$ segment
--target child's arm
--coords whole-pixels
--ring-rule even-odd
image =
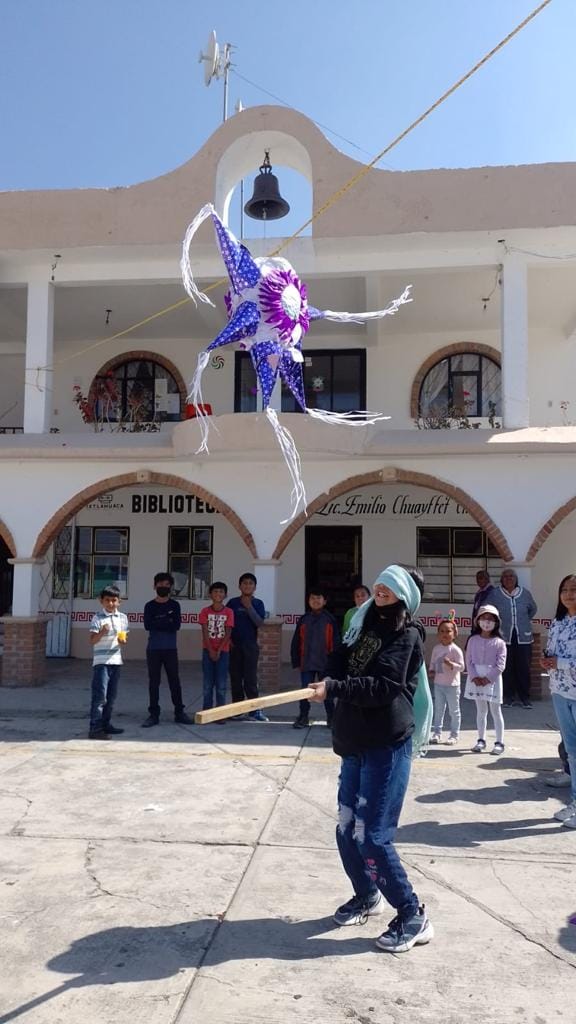
[[[109,626],[105,623],[98,629],[97,622],[95,625],[94,622],[90,629],[89,638],[89,643],[93,646],[106,635],[109,633]],[[93,626],[96,625],[96,628]]]
[[[461,650],[455,643],[450,651],[450,656],[445,658],[444,661],[448,666],[456,670],[464,670],[464,658]]]
[[[292,668],[299,668],[300,666],[301,655],[300,646],[300,633],[303,617],[301,617],[298,621],[292,638],[290,651]]]

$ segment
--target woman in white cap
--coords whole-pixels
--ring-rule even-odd
[[[342,758],[338,793],[339,817],[336,835],[341,861],[354,889],[354,897],[337,909],[333,919],[340,926],[365,924],[369,917],[383,913],[386,899],[396,911],[396,916],[375,944],[384,951],[405,952],[417,944],[428,943],[433,936],[433,928],[392,844],[409,779],[413,751],[428,741],[432,706],[423,660],[421,627],[412,620],[420,604],[420,590],[408,571],[394,564],[381,573],[373,586],[373,595],[356,610],[342,646],[328,659],[329,678],[313,684],[316,701],[337,697],[332,727],[334,751]]]
[[[497,608],[489,603],[479,608],[467,646],[465,655],[467,675],[465,697],[476,701],[478,738],[472,751],[480,754],[486,750],[486,737],[488,710],[489,708],[495,731],[495,742],[490,754],[499,755],[504,752],[504,721],[501,708],[503,691],[502,675],[506,664],[507,647],[500,633],[500,618]]]

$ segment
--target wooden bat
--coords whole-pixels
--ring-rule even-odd
[[[205,724],[242,714],[248,713],[260,709],[274,707],[283,704],[308,699],[314,694],[315,690],[307,686],[299,689],[281,692],[260,697],[224,705],[206,710],[202,710],[195,713],[195,724]]]

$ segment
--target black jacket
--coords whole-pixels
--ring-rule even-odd
[[[333,721],[333,749],[340,756],[357,755],[368,749],[380,749],[394,746],[408,738],[414,731],[413,697],[416,690],[418,671],[424,660],[421,632],[417,625],[413,624],[400,630],[391,632],[381,641],[381,646],[365,666],[363,674],[349,675],[349,666],[354,667],[355,652],[359,647],[363,637],[352,647],[341,645],[328,660],[327,697],[337,699]]]

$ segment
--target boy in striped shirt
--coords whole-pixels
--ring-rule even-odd
[[[112,735],[123,733],[123,729],[111,726],[111,716],[117,692],[122,661],[122,646],[127,642],[128,621],[127,616],[119,611],[120,591],[116,586],[108,585],[100,592],[100,602],[103,609],[95,614],[90,624],[90,642],[93,648],[92,695],[90,717],[89,738],[107,740]]]

